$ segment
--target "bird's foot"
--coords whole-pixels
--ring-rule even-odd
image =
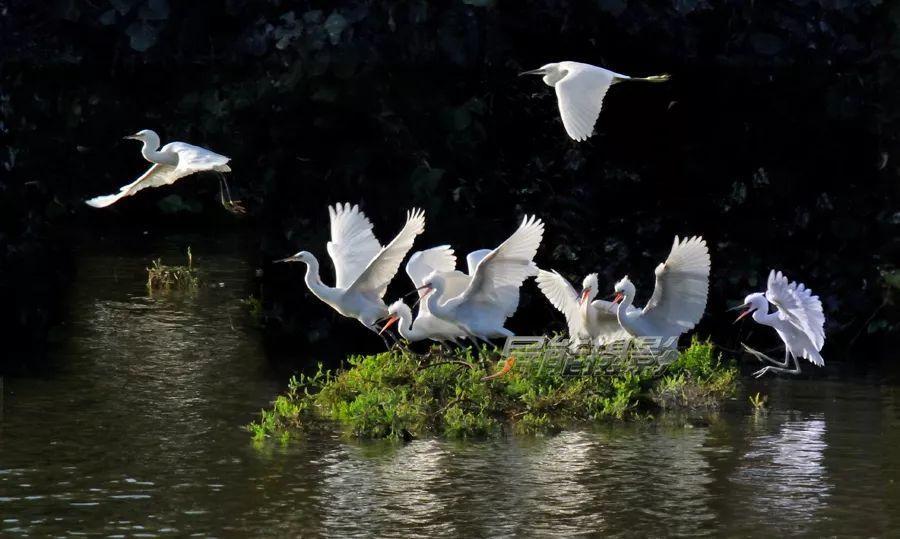
[[[777,367],[773,366],[767,366],[753,373],[754,378],[760,378],[769,372],[796,375],[802,372],[798,369],[786,368]]]

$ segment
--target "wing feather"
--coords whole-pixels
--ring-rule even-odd
[[[518,307],[519,289],[526,278],[537,275],[538,270],[533,261],[542,238],[544,226],[541,220],[533,216],[526,216],[518,229],[505,241],[487,255],[478,263],[469,285],[462,294],[449,300],[446,304],[448,308],[459,308],[467,304],[480,304],[484,309],[504,318],[511,316]]]
[[[667,260],[655,269],[656,281],[652,297],[642,312],[642,318],[666,335],[658,336],[678,335],[693,328],[701,319],[706,307],[708,292],[710,265],[710,257],[706,243],[701,237],[697,236],[680,241],[677,235]]]
[[[778,308],[779,317],[788,322],[807,335],[818,351],[823,347],[825,338],[824,331],[824,324],[825,320],[821,302],[803,283],[790,282],[780,271],[771,270],[767,282],[766,298]]]
[[[569,282],[555,270],[551,271],[539,270],[536,279],[539,288],[552,305],[564,315],[567,322],[570,340],[577,338],[584,330],[582,318],[579,314],[578,294]]]
[[[567,70],[566,74],[555,86],[559,109],[564,126],[569,136],[576,141],[583,141],[590,137],[601,110],[604,98],[613,81],[613,74],[606,70],[592,66],[585,66]]]
[[[403,260],[413,245],[416,236],[424,232],[425,222],[424,211],[417,209],[413,209],[407,213],[407,220],[404,226],[394,239],[374,256],[364,270],[349,288],[358,291],[372,291],[379,297],[383,297],[387,287],[396,274]]]
[[[381,251],[381,246],[372,231],[372,224],[356,204],[352,206],[348,203],[339,203],[328,208],[330,217],[331,239],[327,245],[327,250],[332,260],[335,269],[336,279],[336,288],[348,288],[359,276],[365,269],[367,265]]]

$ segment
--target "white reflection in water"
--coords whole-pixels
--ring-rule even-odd
[[[441,518],[446,509],[442,500],[435,492],[447,484],[446,453],[435,440],[419,440],[375,456],[366,455],[365,447],[344,446],[329,453],[322,461],[325,466],[319,505],[323,513],[323,523],[328,530],[339,535],[354,534],[386,536],[393,535],[411,536],[455,533],[452,524]]]
[[[818,511],[825,507],[830,488],[823,463],[826,446],[825,440],[826,424],[821,415],[813,419],[785,422],[776,434],[756,438],[743,458],[743,462],[736,472],[735,481],[744,486],[752,487],[750,493],[753,503],[749,504],[755,512],[776,513],[782,518],[787,515],[794,521],[806,521],[814,519]]]

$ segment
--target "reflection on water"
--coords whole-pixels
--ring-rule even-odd
[[[351,441],[336,433],[314,433],[284,448],[275,443],[256,448],[241,427],[278,392],[284,380],[270,371],[255,330],[246,323],[239,301],[245,294],[250,249],[239,238],[224,237],[215,241],[180,238],[135,241],[131,247],[90,246],[82,257],[69,318],[59,333],[57,374],[49,378],[6,380],[0,431],[0,528],[4,535],[167,535],[495,537],[597,534],[606,536],[713,535],[897,535],[900,419],[896,387],[773,379],[749,384],[770,395],[771,413],[754,417],[743,396],[721,412],[701,420],[671,417],[661,421],[598,425],[545,437],[516,437],[474,442],[417,440],[407,444]],[[189,241],[214,287],[194,294],[146,294],[144,267],[159,253],[176,261]]]

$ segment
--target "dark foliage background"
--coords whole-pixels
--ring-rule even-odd
[[[459,254],[498,243],[526,213],[538,213],[548,224],[539,264],[577,280],[594,270],[610,285],[628,271],[646,299],[652,290],[652,268],[665,257],[674,235],[702,234],[711,246],[714,265],[708,315],[699,330],[733,344],[739,335],[723,310],[763,285],[768,270],[775,266],[821,295],[828,316],[826,358],[858,360],[882,350],[896,333],[897,190],[900,167],[900,4],[877,1],[796,0],[774,3],[686,0],[664,2],[536,0],[372,1],[128,0],[0,1],[0,220],[0,285],[4,328],[13,328],[23,350],[6,362],[19,364],[38,356],[71,272],[64,231],[82,226],[92,233],[128,227],[251,227],[258,233],[267,331],[275,351],[288,346],[305,359],[336,345],[338,335],[360,335],[355,350],[381,346],[354,322],[340,320],[305,292],[298,268],[274,267],[265,262],[306,247],[324,257],[328,202],[361,202],[382,238],[397,231],[409,206],[425,207],[429,225],[418,246],[452,243]],[[233,181],[251,214],[239,220],[214,207],[214,181],[188,181],[124,201],[109,211],[93,211],[80,201],[110,191],[143,170],[137,147],[120,137],[147,126],[167,140],[186,140],[233,157]],[[551,88],[516,73],[562,59],[580,60],[634,75],[672,73],[670,84],[618,86],[609,92],[594,138],[578,144],[565,137]],[[523,334],[561,320],[529,284],[521,312],[509,326]],[[389,296],[407,289],[398,283]]]

